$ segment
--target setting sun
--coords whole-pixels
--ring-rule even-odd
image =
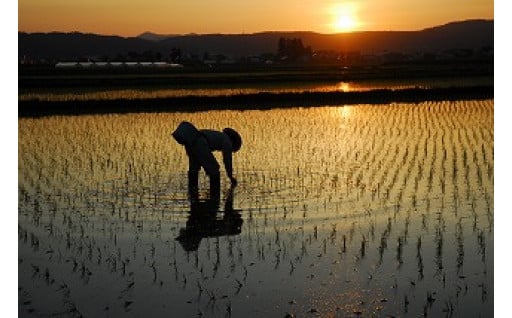
[[[354,4],[350,3],[345,3],[343,4],[339,4],[334,6],[331,10],[332,17],[333,21],[332,26],[333,31],[338,32],[351,32],[356,30],[361,25],[357,17],[357,8]]]
[[[348,15],[341,15],[337,20],[334,25],[336,30],[342,32],[349,32],[353,30],[355,28],[356,24],[355,20],[350,16]]]

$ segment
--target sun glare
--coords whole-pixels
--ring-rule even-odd
[[[359,27],[360,23],[357,17],[357,9],[355,5],[351,3],[345,3],[343,4],[339,4],[331,8],[332,20],[332,27],[333,31],[338,32],[350,32],[355,31]]]
[[[340,15],[334,25],[336,30],[342,32],[349,32],[353,30],[356,24],[354,20],[351,16],[347,15]]]

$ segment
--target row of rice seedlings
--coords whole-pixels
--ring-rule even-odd
[[[442,141],[438,141],[434,144],[429,152],[432,159],[437,158],[437,163],[433,162],[428,169],[427,181],[428,189],[433,190],[434,183],[435,181],[437,191],[446,191],[446,183],[440,181],[447,179],[447,171],[450,170],[447,164],[448,157],[451,153],[445,149],[441,152],[441,156],[436,155],[439,152],[437,144],[446,145],[440,147],[451,147],[447,145],[445,139],[444,134],[440,135],[436,134]],[[355,183],[361,185],[360,192],[364,192],[364,188],[365,184],[362,181],[363,169],[373,166],[370,162],[365,165],[361,165],[358,174],[354,174],[350,169],[347,173],[350,181],[346,185],[347,190],[351,189],[351,185]],[[402,154],[402,162],[404,165],[406,170],[411,170],[415,167],[411,165],[411,161],[406,167],[405,162],[409,150],[406,147],[405,150]],[[301,169],[299,166],[298,170],[304,171],[307,176],[313,175],[311,168],[307,167]],[[416,144],[413,149],[413,161],[414,161],[419,149]],[[395,172],[391,179],[391,183],[394,184],[398,181],[396,171]],[[420,181],[417,177],[414,182],[416,188],[419,187]],[[354,157],[353,161],[357,160],[358,156],[357,152],[352,152]],[[404,177],[402,184],[410,184],[407,178]],[[434,171],[438,171],[440,174],[438,177],[434,178]],[[415,166],[422,170],[423,164],[419,163]],[[398,187],[397,189],[399,197],[401,192],[403,194]],[[362,130],[354,130],[359,134]],[[323,179],[322,182],[328,181],[328,179]],[[335,181],[336,174],[332,177]],[[368,184],[372,183],[369,181],[365,180]],[[280,161],[290,162],[286,160],[280,160]],[[385,171],[390,171],[387,169],[381,169]],[[326,176],[332,176],[328,174],[323,174]],[[377,187],[380,188],[380,181]],[[382,162],[377,165],[382,166]],[[286,178],[284,183],[288,183]],[[336,160],[344,160],[338,158]],[[394,162],[394,160],[390,160],[390,162]],[[427,143],[424,143],[426,148]],[[363,159],[365,155],[363,152]]]
[[[52,169],[52,180],[64,181],[64,186],[69,183],[73,184],[76,189],[82,183],[89,181],[93,184],[101,184],[104,180],[115,179],[122,179],[129,183],[133,179],[137,184],[160,183],[161,174],[157,170],[166,165],[171,171],[177,164],[170,164],[171,160],[176,158],[173,153],[163,154],[156,148],[166,144],[157,140],[157,144],[150,144],[136,145],[135,136],[130,136],[138,132],[122,132],[123,136],[116,137],[115,132],[110,135],[105,143],[99,136],[82,136],[82,139],[76,138],[70,145],[80,145],[68,148],[68,144],[54,145],[51,140],[62,140],[55,137],[62,133],[68,133],[56,131],[54,136],[47,132],[50,140],[37,140],[40,145],[30,144],[26,148],[32,148],[33,154],[45,147],[57,149],[61,151],[47,157],[36,160],[36,164],[48,170]],[[89,173],[87,179],[79,176],[85,171]],[[26,158],[25,154],[20,154],[20,158]],[[56,158],[62,162],[54,164]],[[140,166],[139,162],[149,163]],[[22,172],[31,171],[29,167]],[[78,178],[74,178],[74,174],[78,174]],[[171,141],[166,137],[166,143]],[[63,170],[55,171],[57,167]],[[179,164],[180,160],[173,160]],[[23,161],[20,166],[25,166]],[[101,151],[96,150],[101,147]],[[86,122],[81,124],[90,124]],[[31,140],[28,136],[27,140]]]
[[[142,147],[133,148],[126,145],[131,143],[133,146],[134,140],[126,137],[126,142],[115,146],[112,151],[104,151],[108,154],[113,153],[120,153],[124,160],[119,160],[119,158],[111,158],[109,154],[105,161],[105,157],[100,157],[94,158],[90,157],[83,160],[76,158],[78,164],[75,170],[82,170],[87,166],[93,176],[105,171],[110,169],[104,169],[104,164],[113,169],[118,174],[120,170],[119,163],[124,163],[124,179],[128,184],[151,184],[155,185],[159,183],[159,174],[166,165],[171,166],[175,163],[169,161],[159,162],[155,162],[154,158],[158,156],[153,155],[154,153],[158,154],[162,152],[157,149],[154,152],[144,141]],[[385,188],[387,193],[394,188],[398,199],[402,193],[398,187],[398,170],[394,169],[388,169],[388,165],[392,165],[398,158],[389,156],[389,152],[384,153],[383,157],[392,158],[383,165],[381,160],[378,164],[366,161],[370,151],[362,149],[362,156],[359,155],[359,149],[355,148],[351,153],[352,158],[348,157],[345,161],[338,152],[334,153],[340,157],[335,157],[335,160],[353,162],[361,161],[366,164],[359,165],[356,175],[353,173],[352,169],[348,169],[347,176],[349,176],[348,181],[345,185],[348,192],[351,192],[353,184],[359,191],[358,196],[363,193],[368,186],[376,182],[369,180],[363,180],[367,170],[372,171],[377,168],[370,168],[376,165],[381,168],[377,170],[390,171],[394,171],[392,175],[388,186],[381,186],[382,182],[377,182],[377,189]],[[329,181],[338,178],[339,173],[331,172],[332,168],[327,168],[330,164],[329,160],[322,161],[325,157],[320,160],[320,164],[308,165],[303,167],[297,166],[297,175],[306,177],[292,178],[280,178],[280,176],[270,177],[268,186],[274,189],[283,187],[292,189],[297,188],[310,192],[316,183],[320,182],[320,189],[324,190],[323,188],[330,183],[333,184]],[[401,166],[405,166],[408,154],[408,147],[396,148],[394,156],[399,156],[398,149],[402,149],[401,160]],[[445,165],[447,158],[445,149],[441,158],[441,175],[440,179],[446,179],[445,171],[449,171]],[[440,164],[431,164],[428,176],[428,189],[432,191],[432,187],[434,179],[432,172],[436,169],[435,166]],[[71,169],[65,158],[65,163],[63,166],[64,174]],[[85,148],[81,152],[86,154],[99,152]],[[364,127],[354,130],[359,136],[367,128]],[[292,160],[281,160],[291,158],[277,158],[280,160],[270,160],[274,162],[288,162]],[[391,132],[392,140],[400,140],[400,133],[394,136]],[[160,148],[163,141],[158,141],[153,148]],[[430,156],[434,155],[434,150],[437,154],[436,145],[439,143],[435,143]],[[316,174],[314,170],[324,170],[320,174]],[[107,176],[103,173],[100,177],[104,180]],[[410,162],[406,169],[410,171],[411,167]],[[179,153],[180,149],[174,149],[174,153]],[[311,162],[311,160],[301,160],[301,162]],[[317,125],[317,121],[312,121],[313,125]],[[389,146],[386,146],[385,149],[394,149]],[[146,163],[139,167],[139,162]],[[414,151],[417,155],[417,144]],[[134,189],[134,192],[140,192],[139,189]],[[143,131],[135,130],[135,134]],[[312,138],[300,138],[304,139],[315,140]],[[434,156],[435,159],[439,160],[439,156]],[[96,164],[102,165],[95,169]],[[52,178],[46,178],[54,180],[56,179],[53,175]],[[145,179],[155,179],[149,182]],[[47,166],[54,166],[51,162]],[[401,182],[409,183],[405,179]],[[482,172],[476,174],[482,176]],[[128,178],[134,178],[133,182]],[[165,134],[162,139],[166,140]],[[443,187],[444,182],[439,184]],[[267,153],[277,153],[273,151]],[[42,170],[38,170],[40,175]],[[370,176],[375,175],[370,172]],[[442,134],[441,136],[442,140],[444,138]],[[423,164],[417,164],[421,167]],[[98,170],[100,173],[94,173]],[[320,176],[320,179],[314,176]],[[276,170],[280,168],[276,166]],[[395,126],[399,123],[394,123]],[[41,161],[36,159],[36,162]],[[266,177],[263,174],[263,179]],[[414,183],[419,183],[419,180]],[[308,146],[307,142],[304,143]],[[319,167],[325,167],[319,169]]]

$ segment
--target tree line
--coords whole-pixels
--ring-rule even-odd
[[[277,55],[278,59],[282,60],[291,61],[296,61],[310,59],[312,55],[312,50],[311,46],[304,46],[302,39],[298,38],[287,38],[281,37],[278,41],[278,46]]]

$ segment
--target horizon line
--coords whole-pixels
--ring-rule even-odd
[[[413,30],[358,30],[346,32],[323,32],[308,30],[273,30],[246,32],[236,33],[238,32],[228,33],[219,32],[203,33],[190,32],[188,33],[158,33],[147,30],[137,34],[138,35],[130,35],[126,36],[117,34],[109,34],[75,30],[71,31],[59,31],[55,30],[51,31],[26,31],[18,30],[18,33],[35,34],[50,34],[54,33],[71,34],[75,33],[88,35],[111,36],[125,38],[139,38],[145,34],[151,34],[156,36],[167,37],[194,36],[223,35],[251,35],[269,33],[312,33],[326,35],[332,35],[351,34],[371,32],[417,32],[456,23],[460,23],[474,21],[479,21],[494,22],[494,19],[478,18],[469,18],[471,19],[459,20],[454,20],[444,23]]]

